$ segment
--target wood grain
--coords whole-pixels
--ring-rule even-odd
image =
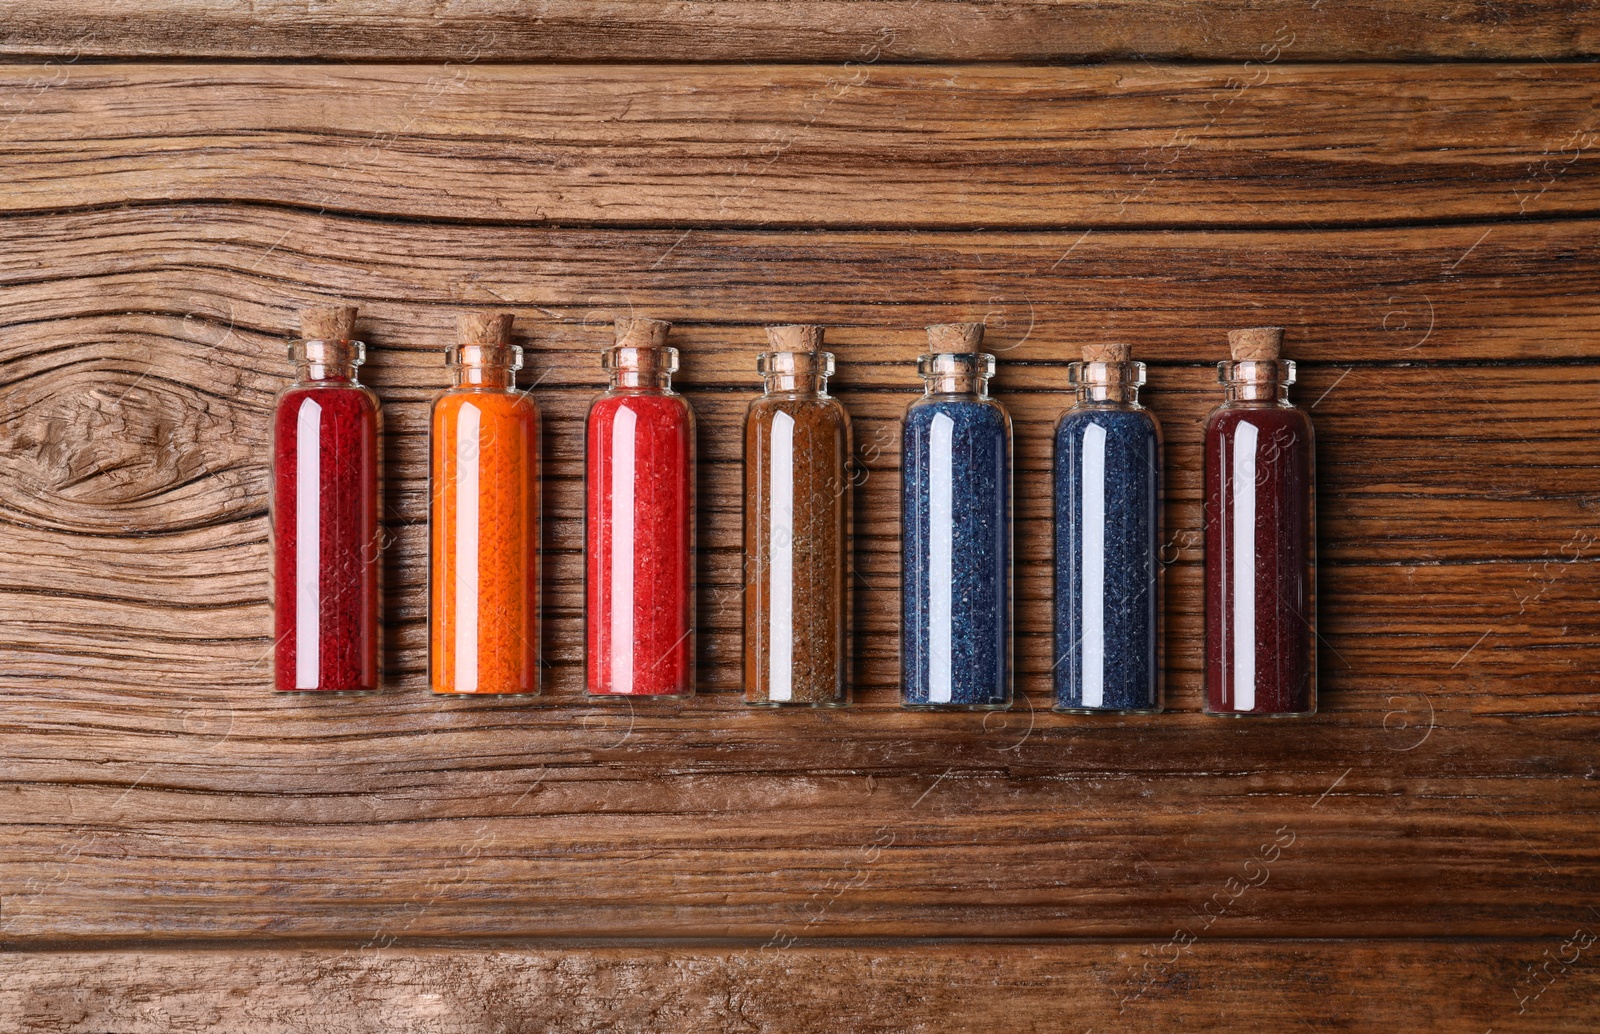
[[[233,328],[225,362],[239,400],[219,423],[205,384],[184,373],[212,365],[188,323],[151,318],[172,334],[105,335],[95,348],[19,346],[3,472],[29,492],[0,505],[17,527],[16,555],[61,550],[85,534],[120,540],[128,559],[109,567],[94,550],[56,570],[32,570],[18,589],[48,604],[51,636],[70,607],[90,608],[68,624],[98,629],[104,607],[135,601],[152,612],[211,606],[205,634],[264,651],[266,421],[272,392],[287,379],[272,339]],[[1307,368],[1302,397],[1320,419],[1324,562],[1410,583],[1444,600],[1477,578],[1495,577],[1506,596],[1478,599],[1484,621],[1505,619],[1504,603],[1522,609],[1547,581],[1588,581],[1596,541],[1592,441],[1600,427],[1592,366],[1388,365]],[[698,328],[688,327],[679,340],[708,363],[685,378],[701,422],[702,513],[700,574],[707,687],[737,685],[740,509],[738,431],[755,386],[754,355],[762,346],[753,327],[744,346],[695,346]],[[860,686],[894,686],[892,638],[896,630],[898,416],[915,393],[915,346],[838,342],[840,394],[854,416],[865,477],[856,506],[857,598],[887,598],[862,612],[863,633],[890,637],[878,660],[857,675]],[[535,340],[531,360],[547,422],[547,596],[553,688],[575,690],[580,577],[582,418],[597,386],[595,349],[557,349]],[[399,671],[419,672],[417,632],[422,616],[426,401],[445,380],[437,353],[403,348],[383,357],[374,343],[374,368],[386,404],[387,516],[392,523],[391,602]],[[1066,404],[1063,364],[1033,361],[1004,373],[998,384],[1017,421],[1017,501],[1023,635],[1039,640],[1048,628],[1050,427]],[[1168,439],[1168,557],[1173,562],[1174,666],[1181,670],[1199,632],[1190,576],[1199,558],[1198,463],[1200,421],[1219,398],[1208,367],[1158,366],[1145,399],[1166,423]],[[1485,529],[1532,515],[1541,518],[1511,545],[1484,540]],[[1023,666],[1033,675],[1050,667],[1046,645]],[[1546,426],[1542,415],[1553,402],[1569,415],[1559,426]],[[1408,601],[1397,598],[1380,609],[1397,617]],[[99,444],[103,438],[124,443],[122,456]],[[119,399],[108,424],[106,402]]]
[[[1267,884],[1210,924],[1216,936],[1563,936],[1598,908],[1593,840],[1570,836],[1572,817],[1590,807],[1582,745],[1600,730],[1593,718],[1508,720],[1446,715],[1402,733],[1382,716],[1341,715],[1281,732],[1182,715],[1151,723],[999,725],[882,713],[788,720],[720,708],[684,714],[436,705],[427,700],[360,702],[342,713],[241,698],[237,710],[157,692],[63,733],[39,734],[28,759],[8,763],[5,934],[12,948],[120,937],[369,939],[492,936],[999,936],[1167,938],[1233,878],[1257,878],[1263,846],[1285,837]],[[165,729],[131,733],[147,714]],[[25,698],[17,717],[37,722]]]
[[[1413,229],[779,234],[390,223],[271,207],[210,204],[19,216],[0,221],[0,264],[12,326],[0,347],[4,497],[5,700],[11,735],[0,864],[18,875],[0,915],[19,945],[154,932],[171,937],[769,935],[775,921],[827,936],[1157,936],[1203,902],[1269,831],[1289,826],[1309,848],[1233,935],[1552,935],[1595,905],[1593,841],[1567,834],[1588,805],[1586,755],[1600,711],[1600,624],[1595,617],[1597,368],[1584,354],[1598,316],[1586,293],[1600,224],[1587,220]],[[1297,396],[1318,419],[1323,539],[1323,717],[1295,726],[1243,726],[1198,716],[1198,445],[1226,326],[1260,321],[1263,310],[1289,314],[1289,353],[1304,363]],[[273,700],[266,686],[265,427],[293,309],[328,295],[359,300],[387,422],[391,695],[353,701]],[[425,416],[457,314],[472,307],[516,310],[548,431],[548,696],[534,707],[430,700],[420,688]],[[988,315],[1003,365],[996,387],[1017,418],[1021,712],[982,721],[896,711],[898,415],[913,396],[922,322]],[[580,429],[613,311],[675,318],[684,387],[702,418],[701,697],[674,711],[593,707],[578,697]],[[837,716],[747,715],[730,695],[739,683],[739,431],[766,322],[828,321],[866,478],[857,500],[855,712]],[[1152,371],[1145,398],[1166,423],[1169,447],[1169,717],[1104,724],[1047,713],[1049,427],[1067,403],[1064,363],[1081,339],[1130,338]],[[835,895],[863,849],[888,834],[868,880]]]
[[[0,157],[9,169],[4,211],[44,211],[150,201],[227,200],[420,219],[680,226],[1030,227],[1344,226],[1600,214],[1600,163],[1585,159],[1600,138],[1596,65],[1419,65],[1400,77],[1383,65],[1160,66],[1128,64],[1067,68],[765,67],[318,67],[262,65],[0,66]]]
[[[104,937],[135,927],[171,936],[764,935],[777,913],[820,935],[1156,935],[1254,850],[1263,832],[1288,826],[1313,846],[1237,932],[1266,935],[1552,933],[1594,905],[1592,842],[1563,833],[1586,802],[1586,745],[1596,730],[1600,629],[1592,608],[1594,368],[1586,363],[1309,365],[1306,388],[1320,422],[1325,524],[1323,718],[1291,726],[1238,725],[1197,716],[1198,581],[1194,471],[1199,419],[1217,396],[1205,365],[1158,365],[1147,398],[1168,423],[1174,520],[1168,603],[1171,704],[1188,715],[1106,723],[1048,715],[1047,437],[1065,386],[1060,359],[1027,361],[1001,392],[1018,417],[1021,713],[982,720],[895,711],[895,420],[906,400],[913,343],[840,340],[842,394],[873,453],[859,504],[857,711],[839,716],[748,715],[727,695],[738,685],[737,433],[761,336],[756,327],[684,327],[687,382],[703,423],[702,687],[711,694],[676,709],[591,707],[577,695],[580,416],[596,387],[593,331],[568,327],[566,348],[534,332],[532,362],[549,422],[549,696],[537,707],[435,701],[415,691],[420,676],[424,401],[443,380],[434,348],[372,349],[389,421],[392,681],[413,691],[348,702],[271,698],[265,691],[263,433],[271,392],[284,378],[273,340],[257,331],[151,313],[137,321],[88,316],[32,325],[15,351],[7,478],[32,487],[8,518],[23,534],[11,563],[27,580],[4,596],[19,621],[7,663],[7,719],[30,732],[8,764],[3,865],[23,878],[3,916],[18,942]],[[1508,502],[1543,517],[1512,547],[1483,540]],[[102,549],[54,570],[27,561],[88,537]],[[858,854],[888,836],[867,880],[834,897]],[[127,457],[102,470],[100,437],[129,441]],[[84,439],[52,428],[98,429],[109,411],[119,422]],[[337,872],[337,890],[292,875]],[[832,899],[824,916],[805,911],[818,892]],[[1439,880],[1442,853],[1461,861]]]
[[[361,299],[364,332],[378,345],[367,374],[388,388],[396,352],[422,351],[414,400],[440,383],[430,358],[452,341],[456,317],[465,305],[517,311],[527,345],[572,353],[563,372],[531,368],[528,378],[569,374],[589,386],[604,383],[592,358],[614,313],[650,314],[684,325],[686,355],[682,381],[757,384],[744,353],[766,323],[825,322],[832,344],[882,344],[909,358],[925,345],[924,324],[982,318],[1003,367],[1073,357],[1084,340],[1121,340],[1150,362],[1213,363],[1226,355],[1226,329],[1270,322],[1287,325],[1286,355],[1295,360],[1344,364],[1530,360],[1587,361],[1600,328],[1600,303],[1590,289],[1600,271],[1600,219],[1334,231],[1264,230],[997,232],[809,232],[573,229],[397,223],[249,206],[196,203],[0,218],[0,274],[11,328],[0,345],[40,366],[67,340],[91,346],[120,329],[187,342],[189,370],[225,395],[252,385],[248,399],[264,404],[269,385],[248,379],[233,363],[277,362],[300,307],[339,296]],[[867,368],[852,363],[840,382],[850,385]],[[67,317],[94,320],[70,327],[49,325]]]
[[[957,2],[542,4],[536,15],[495,1],[113,5],[20,0],[1,19],[0,106],[0,923],[0,1028],[23,1030],[311,1029],[618,1030],[1244,1029],[1586,1030],[1600,1001],[1590,954],[1540,970],[1600,921],[1593,745],[1600,734],[1600,361],[1600,185],[1596,86],[1594,3],[1351,5]],[[1306,722],[1236,723],[1199,715],[1199,435],[1228,328],[1282,322],[1319,435],[1322,714]],[[459,314],[514,310],[548,433],[546,696],[532,703],[434,699],[421,690],[425,415]],[[1017,430],[1019,708],[1003,716],[912,714],[897,710],[898,428],[926,323],[986,319]],[[370,379],[385,402],[388,693],[353,699],[274,698],[267,690],[265,427],[295,310],[336,297],[361,303]],[[683,387],[701,416],[700,696],[677,706],[591,705],[578,694],[580,437],[612,314],[673,319]],[[766,323],[826,323],[857,434],[854,709],[840,714],[756,714],[739,704],[739,432]],[[1167,429],[1168,715],[1103,721],[1050,714],[1049,441],[1081,343],[1126,340],[1151,369],[1144,397]]]
[[[1158,944],[1087,942],[1063,946],[995,944],[968,947],[564,948],[489,947],[471,952],[370,947],[364,950],[83,952],[11,957],[8,979],[0,989],[0,1011],[39,1031],[248,1029],[435,1032],[543,1030],[593,1034],[621,1030],[683,1029],[764,1032],[844,1030],[899,1034],[994,1028],[1017,1032],[1057,1032],[1068,1014],[1075,1029],[1144,1029],[1153,1024],[1191,1030],[1238,1030],[1241,1002],[1257,1003],[1262,1013],[1316,1028],[1429,1032],[1587,1032],[1600,999],[1600,976],[1580,944],[1593,937],[1591,921],[1581,933],[1537,941],[1275,942],[1201,942],[1185,952]],[[1540,984],[1525,970],[1577,952],[1578,965],[1553,964]],[[1449,997],[1415,993],[1415,988],[1458,987]],[[1140,987],[1147,963],[1161,982]]]
[[[1110,58],[1262,60],[1284,50],[1303,60],[1571,58],[1593,56],[1600,47],[1592,2],[1569,0],[1491,7],[1451,0],[1410,0],[1402,5],[1311,5],[1281,0],[1207,2],[1202,15],[1181,4],[1151,0],[974,3],[915,0],[811,1],[779,4],[750,0],[540,3],[536,12],[509,0],[468,0],[441,5],[414,0],[351,0],[331,9],[292,0],[229,0],[200,4],[179,0],[86,6],[66,0],[15,0],[0,18],[0,54],[85,58],[171,57],[330,60],[605,62],[769,61],[796,62],[1095,60]]]

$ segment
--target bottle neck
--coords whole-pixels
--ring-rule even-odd
[[[608,371],[610,389],[669,393],[671,389],[671,378],[677,367],[677,350],[669,347],[647,347],[617,346],[605,350],[602,356],[602,365]]]
[[[834,373],[834,356],[826,352],[775,352],[759,355],[757,366],[763,378],[764,393],[769,394],[789,394],[805,396],[826,396],[828,378]]]
[[[1296,379],[1295,362],[1287,360],[1250,361],[1223,361],[1218,368],[1219,380],[1224,387],[1226,401],[1272,405],[1290,405],[1288,388]]]
[[[295,364],[297,383],[358,384],[357,369],[365,360],[364,344],[356,341],[301,340],[293,343],[288,350],[289,359]]]
[[[467,344],[447,349],[447,361],[451,368],[453,386],[457,388],[510,391],[515,389],[516,372],[522,367],[523,355],[520,346]]]
[[[332,364],[298,363],[296,367],[296,381],[303,383],[332,383],[353,384],[359,382],[356,367],[352,364]]]
[[[515,371],[502,367],[457,367],[452,370],[453,386],[491,389],[510,390],[515,389]]]
[[[665,392],[671,391],[671,374],[663,371],[615,370],[610,373],[609,386],[613,389],[651,390]]]
[[[987,398],[989,381],[993,375],[995,366],[994,356],[982,353],[940,353],[919,357],[918,369],[925,382],[925,395],[957,395]]]
[[[1145,365],[1139,361],[1109,362],[1094,361],[1069,364],[1069,380],[1076,390],[1077,403],[1081,405],[1095,404],[1133,406],[1137,405],[1139,388],[1145,383]]]

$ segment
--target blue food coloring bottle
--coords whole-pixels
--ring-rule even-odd
[[[1157,419],[1136,400],[1145,378],[1144,364],[1130,361],[1128,345],[1085,345],[1082,361],[1068,367],[1078,400],[1056,425],[1054,470],[1055,564],[1055,710],[1078,713],[1156,713],[1162,709],[1161,563],[1160,559],[1162,439]]]
[[[986,393],[995,357],[980,352],[983,324],[951,324],[928,327],[930,353],[919,358],[919,371],[926,383],[925,395],[911,404],[905,417],[902,459],[902,705],[909,708],[983,710],[1008,708],[1012,700],[1011,614],[1011,421],[1003,407]]]

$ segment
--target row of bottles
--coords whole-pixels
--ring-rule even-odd
[[[902,703],[909,708],[1000,709],[1013,698],[1011,418],[987,389],[996,361],[982,350],[982,324],[930,326],[929,352],[918,361],[926,392],[906,410],[902,455]],[[1204,455],[1206,711],[1226,715],[1313,714],[1316,672],[1313,439],[1309,418],[1288,400],[1295,364],[1281,358],[1278,327],[1230,333],[1231,359],[1218,367],[1227,397],[1206,421]],[[459,344],[446,353],[454,384],[432,406],[429,613],[429,676],[435,693],[536,694],[539,690],[540,415],[533,399],[514,385],[523,354],[511,341],[510,315],[463,317]],[[585,687],[591,696],[670,697],[691,694],[694,684],[694,414],[670,383],[678,362],[663,321],[624,318],[602,360],[611,384],[591,405],[585,432]],[[750,406],[745,425],[745,700],[759,706],[847,704],[851,420],[826,387],[834,368],[819,326],[768,327],[770,350],[757,360],[765,391]],[[365,347],[354,338],[354,308],[308,310],[290,354],[299,374],[275,406],[272,510],[277,689],[355,693],[378,688],[379,404],[357,378]],[[1055,701],[1062,712],[1152,713],[1162,710],[1162,438],[1158,420],[1137,401],[1145,370],[1124,345],[1091,345],[1068,371],[1077,396],[1055,431]]]

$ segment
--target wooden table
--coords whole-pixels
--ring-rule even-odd
[[[1591,0],[1524,5],[1287,3],[759,2],[622,3],[376,0],[352,4],[12,1],[0,21],[0,561],[0,1027],[6,1030],[827,1031],[1270,1029],[1592,1031],[1600,1002],[1600,566],[1600,66],[1600,18]],[[1319,436],[1323,711],[1312,721],[1232,722],[1200,716],[1199,437],[1229,327],[1280,322]],[[427,408],[459,313],[514,310],[547,424],[547,694],[535,704],[434,700],[423,690]],[[353,699],[276,698],[268,689],[266,426],[296,308],[339,297],[357,302],[385,415],[389,694]],[[1004,716],[910,714],[897,710],[898,418],[914,393],[922,324],[985,318],[1017,432],[1019,707]],[[680,707],[591,705],[580,694],[581,429],[612,315],[669,318],[701,429],[699,697]],[[847,713],[754,713],[740,705],[740,428],[766,323],[826,322],[867,477],[856,498],[856,706]],[[1079,344],[1125,339],[1151,367],[1145,398],[1167,428],[1168,715],[1104,720],[1050,714],[1049,441]]]

